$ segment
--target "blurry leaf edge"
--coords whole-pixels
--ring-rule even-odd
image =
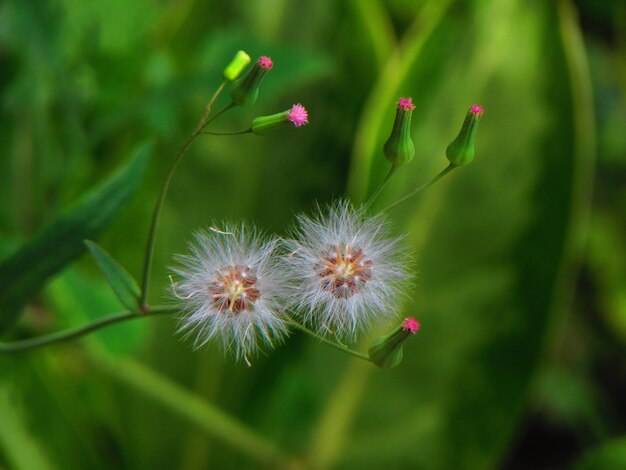
[[[86,248],[82,241],[87,238],[95,238],[109,225],[138,189],[154,145],[149,142],[138,147],[134,152],[131,160],[99,186],[83,195],[74,205],[64,212],[45,229],[0,263],[0,322],[0,334],[14,325],[24,304],[45,284],[46,280],[58,272],[65,266],[82,254]]]

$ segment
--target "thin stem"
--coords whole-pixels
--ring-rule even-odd
[[[232,102],[216,112],[213,116],[209,117],[212,105],[219,94],[225,86],[225,82],[223,82],[211,99],[208,104],[201,119],[193,132],[180,148],[171,164],[159,194],[152,217],[146,249],[142,280],[140,303],[144,307],[146,304],[148,293],[150,273],[154,250],[154,246],[157,228],[161,210],[172,178],[178,164],[196,138],[208,124],[225,112],[236,105]]]
[[[212,131],[203,131],[202,134],[213,135],[239,135],[243,134],[252,133],[252,129],[248,127],[248,129],[237,131],[228,131],[224,132]]]
[[[224,80],[220,85],[211,98],[207,104],[204,111],[202,116],[194,132],[199,132],[204,127],[208,124],[208,119],[212,109],[213,105],[224,89],[228,81]]]
[[[385,212],[393,208],[406,200],[410,198],[419,192],[431,186],[435,183],[440,179],[457,167],[457,166],[451,164],[443,170],[441,172],[428,182],[416,188],[405,196],[400,199],[394,203],[384,208],[381,212]]]
[[[369,208],[381,193],[390,179],[397,169],[397,165],[392,165],[384,180],[382,182],[378,188],[364,205],[364,210],[368,210]]]
[[[310,330],[303,325],[299,323],[292,319],[287,322],[297,329],[320,341],[337,349],[341,351],[349,354],[355,357],[362,359],[366,361],[371,362],[369,356],[341,345],[333,341],[327,339],[321,336]]]
[[[143,313],[130,311],[114,314],[101,318],[83,326],[63,331],[24,340],[7,343],[0,343],[0,353],[14,353],[33,349],[57,343],[69,341],[89,334],[105,327],[128,320],[145,317],[147,315],[156,315],[169,314],[178,311],[178,308],[162,306],[150,308]]]

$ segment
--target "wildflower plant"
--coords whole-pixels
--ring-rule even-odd
[[[267,235],[250,225],[220,223],[197,230],[186,253],[173,256],[171,272],[171,303],[163,306],[149,305],[147,300],[156,236],[162,207],[176,169],[194,141],[201,136],[247,134],[261,136],[280,129],[301,128],[309,123],[309,111],[300,102],[279,113],[256,117],[244,130],[216,131],[208,127],[230,109],[253,106],[259,98],[261,82],[275,65],[269,56],[260,56],[245,74],[251,58],[241,50],[224,69],[222,82],[208,102],[196,126],[173,158],[156,200],[148,232],[142,278],[139,283],[102,248],[90,241],[86,244],[116,295],[128,310],[69,331],[0,345],[0,352],[18,352],[72,339],[118,322],[158,314],[173,314],[179,318],[178,333],[199,349],[209,343],[220,344],[224,352],[251,365],[253,356],[278,346],[293,330],[299,330],[336,349],[384,368],[397,366],[401,362],[403,344],[421,328],[415,318],[407,318],[389,334],[374,341],[367,353],[350,348],[341,341],[357,341],[366,332],[402,317],[401,307],[411,282],[411,255],[402,235],[393,235],[386,212],[433,184],[451,171],[472,161],[478,123],[484,112],[481,106],[470,107],[459,134],[445,150],[450,164],[436,176],[385,208],[372,211],[374,203],[394,174],[413,160],[416,151],[411,136],[411,118],[415,105],[410,97],[400,98],[396,106],[396,115],[389,138],[381,150],[392,165],[382,183],[364,204],[344,198],[327,205],[320,205],[314,214],[299,214],[284,231],[285,237]],[[101,198],[116,198],[126,182],[123,174]],[[230,87],[230,102],[215,111],[213,107],[226,87]],[[86,201],[95,207],[100,201]],[[76,216],[66,223],[78,223]]]
[[[217,343],[225,354],[252,367],[256,355],[276,349],[293,331],[300,331],[337,350],[384,369],[398,366],[402,361],[404,344],[420,330],[421,324],[413,317],[403,318],[402,303],[410,293],[412,256],[404,234],[394,234],[387,213],[394,207],[430,186],[455,169],[472,163],[478,123],[485,111],[476,104],[469,109],[459,133],[445,151],[450,164],[432,179],[385,208],[376,208],[374,204],[395,173],[413,160],[416,151],[411,136],[411,119],[415,105],[410,97],[399,98],[391,132],[381,151],[391,165],[385,178],[367,201],[352,201],[345,197],[328,204],[320,204],[312,214],[297,214],[283,229],[284,236],[271,235],[247,224],[214,222],[198,229],[188,243],[187,253],[173,255],[170,271],[170,302],[161,306],[148,304],[148,290],[160,215],[170,184],[178,166],[195,140],[209,136],[249,134],[254,139],[275,131],[300,129],[309,123],[309,111],[298,102],[281,112],[255,117],[244,130],[216,131],[209,126],[227,111],[254,106],[260,95],[260,84],[276,64],[267,56],[260,56],[245,73],[252,58],[241,50],[223,70],[223,80],[207,104],[197,124],[171,161],[156,199],[149,227],[141,280],[137,281],[101,247],[89,240],[115,215],[115,208],[127,199],[147,161],[147,150],[143,149],[124,172],[116,176],[96,194],[82,202],[59,222],[4,264],[4,270],[9,272],[25,258],[33,258],[45,251],[52,261],[45,267],[52,273],[62,267],[64,261],[88,249],[117,297],[127,310],[101,318],[83,326],[49,335],[0,344],[0,353],[15,353],[77,338],[119,322],[156,315],[172,315],[179,320],[176,333],[196,349]],[[220,410],[210,410],[212,429],[226,440],[264,461],[296,469],[278,455],[273,445]],[[13,289],[17,294],[8,301],[18,305],[26,293],[34,293],[37,286],[16,284],[0,288],[0,299]],[[391,323],[398,324],[388,334],[354,348],[343,343],[361,341],[369,331],[381,329]],[[70,249],[54,251],[41,242],[48,239],[56,243],[63,240]],[[230,100],[216,111],[213,106],[228,87]]]

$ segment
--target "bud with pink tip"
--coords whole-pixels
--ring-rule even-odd
[[[391,135],[384,145],[383,150],[386,157],[395,167],[409,162],[413,159],[415,152],[414,144],[411,139],[411,120],[412,112],[415,108],[411,97],[406,98],[400,98],[398,102],[395,120]]]
[[[252,106],[256,101],[258,97],[260,83],[267,72],[272,68],[273,64],[272,59],[266,56],[261,56],[246,76],[236,81],[233,86],[230,93],[233,103],[240,106]]]
[[[299,127],[308,124],[308,112],[305,107],[298,103],[293,105],[290,109],[273,115],[257,117],[253,120],[251,128],[252,132],[258,135],[263,135],[281,127],[292,126]]]
[[[420,324],[415,318],[409,317],[404,320],[402,327],[405,331],[411,332],[409,333],[414,334],[419,330],[421,325]]]
[[[415,318],[407,317],[393,332],[386,336],[380,338],[373,343],[369,350],[369,357],[372,362],[382,368],[391,368],[397,366],[403,360],[403,348],[404,342],[418,331],[421,325]]]
[[[469,109],[466,116],[459,134],[452,143],[450,143],[446,150],[446,155],[452,166],[460,166],[469,164],[473,161],[475,150],[475,140],[478,124],[485,110],[480,105],[472,105]]]

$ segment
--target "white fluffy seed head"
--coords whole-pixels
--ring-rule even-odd
[[[187,336],[195,334],[195,346],[200,347],[214,339],[222,343],[223,350],[233,352],[237,359],[246,359],[264,347],[272,347],[287,334],[284,312],[284,288],[286,277],[277,255],[278,240],[267,241],[257,230],[242,225],[238,227],[228,226],[220,230],[200,231],[195,234],[194,241],[189,244],[190,254],[176,256],[179,266],[172,268],[177,277],[172,287],[174,297],[183,304],[183,315],[180,320],[179,332],[185,332]]]
[[[368,216],[345,201],[339,201],[324,209],[320,209],[315,217],[299,216],[293,238],[285,241],[289,253],[284,259],[290,274],[291,284],[290,306],[303,316],[305,322],[323,333],[329,329],[340,335],[352,338],[358,333],[367,329],[373,324],[385,319],[395,317],[403,291],[411,279],[409,267],[412,258],[403,247],[400,238],[389,236],[389,224],[383,216]]]

